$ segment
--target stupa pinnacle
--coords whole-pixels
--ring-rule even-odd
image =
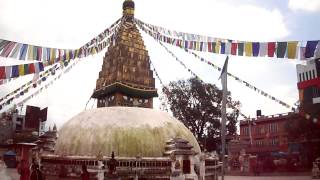
[[[141,36],[133,20],[134,16],[134,2],[131,0],[126,0],[123,4],[123,18],[119,30],[115,39],[115,43],[109,47],[105,55],[101,71],[99,73],[99,77],[96,83],[96,88],[92,96],[98,100],[97,107],[122,106],[131,106],[152,108],[153,104],[153,97],[157,97],[157,89],[155,89],[155,80],[153,77],[153,71],[150,69],[149,56]]]

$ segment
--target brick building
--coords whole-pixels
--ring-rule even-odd
[[[299,155],[301,159],[306,159],[307,164],[311,162],[318,156],[320,151],[319,146],[320,141],[319,136],[320,132],[318,128],[320,127],[320,57],[306,61],[306,63],[297,65],[297,87],[299,91],[299,104],[298,112],[293,112],[286,114],[281,114],[269,116],[261,116],[261,112],[257,113],[257,117],[249,120],[244,120],[240,121],[240,141],[247,153],[264,157],[271,157],[275,158],[293,155]],[[289,137],[289,125],[298,135]],[[302,129],[307,127],[308,132],[304,132]]]
[[[299,151],[295,148],[294,142],[289,142],[288,134],[286,126],[292,121],[296,120],[296,119],[300,118],[300,115],[293,113],[289,113],[287,114],[281,114],[269,116],[260,116],[256,118],[248,120],[250,121],[244,120],[240,121],[240,140],[245,146],[246,153],[263,156],[280,153],[278,152],[287,153]]]

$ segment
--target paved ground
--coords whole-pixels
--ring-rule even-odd
[[[228,180],[311,180],[311,177],[309,176],[269,176],[231,176],[227,176],[223,179]],[[0,162],[0,180],[19,180],[19,176],[16,169],[11,169],[7,168],[2,164]],[[220,178],[221,180],[221,177]]]
[[[6,166],[0,163],[0,179],[3,180],[19,180],[19,176],[16,169],[11,169],[4,167]]]

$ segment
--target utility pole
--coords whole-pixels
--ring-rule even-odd
[[[222,168],[221,172],[222,180],[224,180],[224,176],[225,164],[226,164],[225,159],[225,155],[226,137],[225,138],[226,130],[226,112],[227,94],[227,73],[228,59],[229,57],[227,56],[222,70],[221,75],[219,79],[221,78],[222,88],[223,94],[222,98],[221,117],[222,117],[221,124],[221,131],[222,157]]]

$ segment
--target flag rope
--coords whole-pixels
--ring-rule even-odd
[[[228,72],[227,75],[231,77],[238,82],[253,90],[259,94],[289,109],[293,111],[295,111],[295,108],[287,103],[284,102],[260,89],[256,87],[244,80]],[[183,46],[177,46],[179,47],[182,49],[183,49],[188,53],[193,55],[202,62],[204,62],[209,65],[213,67],[215,69],[219,71],[223,70],[218,66],[211,62],[201,57],[197,54],[193,52],[188,49],[181,47]],[[139,27],[146,33],[152,37],[157,41],[161,42],[161,40],[159,40],[157,35],[156,34],[160,32],[154,32],[151,30],[145,28],[144,29],[142,24],[138,24]]]
[[[170,30],[166,28],[146,23],[138,19],[134,20],[139,24],[147,27],[153,31],[158,33],[157,38],[164,42],[192,50],[221,54],[237,56],[256,57],[266,57],[280,59],[290,59],[305,60],[319,56],[320,58],[320,40],[300,41],[294,40],[296,41],[270,42],[256,42],[233,40],[206,36]]]

